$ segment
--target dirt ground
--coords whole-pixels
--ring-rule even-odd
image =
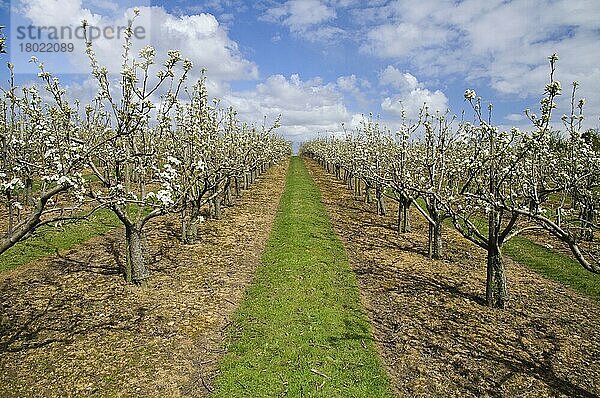
[[[510,300],[508,310],[493,310],[484,306],[485,284],[485,253],[450,231],[444,232],[446,259],[435,261],[426,258],[426,225],[416,214],[412,214],[413,233],[398,235],[394,229],[397,206],[389,202],[389,216],[376,216],[374,205],[354,199],[343,183],[326,173],[316,163],[307,160],[310,172],[320,186],[324,201],[335,229],[343,241],[361,290],[361,299],[372,324],[374,337],[398,396],[403,397],[427,396],[453,397],[596,397],[600,395],[600,304],[555,282],[547,280],[526,268],[507,259]]]
[[[280,165],[270,170],[239,198],[236,205],[226,210],[223,219],[206,221],[200,229],[201,241],[196,245],[182,246],[177,239],[178,225],[175,220],[164,219],[152,224],[148,232],[148,259],[151,271],[148,287],[140,288],[126,285],[118,271],[124,247],[122,229],[97,237],[67,252],[0,274],[0,397],[67,397],[76,396],[129,397],[200,397],[208,394],[218,358],[222,355],[222,335],[258,264],[269,234],[285,183],[286,166]]]

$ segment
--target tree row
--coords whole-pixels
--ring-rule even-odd
[[[584,99],[576,100],[577,82],[572,85],[570,114],[561,116],[564,130],[553,129],[552,116],[562,86],[554,77],[557,56],[552,54],[550,60],[550,75],[538,112],[524,111],[532,126],[527,132],[515,127],[507,131],[492,124],[492,105],[485,107],[472,89],[463,94],[472,111],[472,117],[433,113],[424,105],[417,120],[412,122],[403,117],[401,127],[393,133],[371,117],[364,120],[355,131],[346,132],[344,136],[318,139],[305,143],[301,149],[302,153],[316,160],[330,172],[346,182],[348,188],[369,202],[374,199],[378,214],[386,214],[386,198],[399,202],[398,223],[399,233],[410,230],[409,208],[414,208],[429,224],[429,255],[434,258],[442,258],[442,229],[449,223],[464,237],[487,252],[487,272],[486,297],[488,305],[502,308],[507,304],[508,294],[505,266],[502,257],[502,246],[515,236],[529,230],[544,230],[565,244],[579,263],[590,272],[600,273],[600,253],[598,216],[600,211],[600,140],[597,130],[582,130]]]
[[[40,84],[20,87],[15,85],[13,67],[9,64],[11,80],[0,101],[0,210],[5,231],[0,240],[0,254],[30,236],[41,226],[54,226],[81,219],[102,208],[111,210],[123,225],[126,239],[126,264],[123,273],[127,281],[143,284],[150,274],[144,258],[144,231],[151,220],[166,214],[175,214],[181,220],[181,239],[186,243],[194,243],[198,237],[198,225],[208,216],[220,218],[223,207],[232,205],[243,189],[247,189],[262,172],[291,155],[291,144],[275,134],[279,121],[270,126],[249,125],[240,121],[234,109],[221,107],[218,101],[209,99],[204,71],[193,85],[187,85],[192,63],[175,50],[170,51],[162,64],[157,65],[155,50],[148,45],[132,56],[132,22],[130,22],[123,48],[121,71],[117,78],[97,61],[91,42],[86,45],[92,74],[97,84],[97,92],[91,104],[82,105],[78,100],[72,100],[56,78],[38,60]]]

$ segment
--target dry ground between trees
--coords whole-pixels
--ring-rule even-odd
[[[94,238],[65,253],[41,260],[0,275],[0,397],[60,397],[81,396],[126,397],[191,397],[206,396],[215,373],[217,361],[222,355],[222,338],[232,313],[240,302],[258,264],[269,234],[284,186],[287,165],[279,165],[271,169],[238,199],[235,206],[226,210],[223,219],[206,221],[200,228],[201,241],[196,245],[182,246],[177,238],[179,224],[173,219],[159,220],[149,226],[147,259],[150,263],[151,275],[148,288],[137,288],[126,284],[118,273],[120,256],[124,249],[122,229]]]
[[[319,186],[334,227],[345,245],[351,265],[358,278],[362,301],[373,327],[374,338],[398,396],[515,397],[596,397],[600,395],[600,304],[507,259],[509,287],[511,296],[508,310],[492,310],[483,305],[485,274],[485,253],[448,230],[444,234],[446,255],[444,260],[429,260],[426,256],[426,224],[412,212],[413,232],[399,236],[394,229],[397,206],[389,202],[389,216],[376,216],[374,205],[353,198],[343,183],[328,174],[315,162],[306,160],[309,171]]]

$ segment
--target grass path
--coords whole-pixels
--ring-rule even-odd
[[[228,331],[230,342],[227,353],[221,362],[220,374],[215,381],[215,397],[391,397],[390,387],[379,357],[373,347],[370,326],[360,307],[357,283],[351,270],[342,244],[333,231],[317,187],[309,175],[302,160],[295,156],[291,161],[284,192],[272,232],[259,269]]]

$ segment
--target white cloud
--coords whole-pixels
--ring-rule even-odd
[[[361,48],[362,50],[373,54],[380,57],[401,57],[406,55],[412,51],[419,48],[426,48],[435,44],[446,41],[449,35],[448,31],[434,26],[430,26],[425,29],[417,24],[405,22],[397,24],[387,24],[379,26],[368,32],[367,41]]]
[[[254,63],[245,59],[239,51],[237,43],[229,38],[226,30],[222,28],[216,18],[210,14],[203,14],[177,17],[169,14],[161,8],[152,7],[152,21],[163,21],[158,27],[158,32],[154,33],[152,37],[157,37],[156,43],[159,47],[156,53],[164,53],[171,48],[178,48],[184,56],[190,58],[198,68],[206,68],[212,79],[229,81],[233,80],[256,79],[258,75],[258,68]]]
[[[336,11],[320,0],[290,0],[279,6],[270,8],[264,15],[264,19],[274,22],[279,22],[286,26],[292,31],[297,32],[301,32],[312,26],[328,21],[336,17]]]
[[[507,120],[515,122],[519,122],[524,120],[525,118],[526,117],[522,114],[513,113],[506,115],[504,118]]]
[[[271,42],[273,43],[277,43],[281,42],[282,38],[280,34],[278,33],[271,37]]]
[[[21,0],[17,5],[18,11],[31,20],[35,26],[67,26],[72,24],[79,25],[84,18],[91,24],[99,24],[102,19],[101,15],[94,14],[88,9],[82,7],[81,1],[73,0]]]
[[[407,72],[403,73],[392,65],[388,65],[379,75],[379,81],[381,85],[389,85],[399,89],[408,90],[413,90],[421,86],[416,77],[411,74]]]
[[[353,74],[348,76],[341,76],[337,78],[336,82],[339,89],[345,92],[352,94],[359,102],[362,106],[366,106],[368,102],[366,94],[371,87],[371,85],[369,81],[365,79],[360,79],[356,77],[357,76]]]
[[[242,55],[236,42],[229,38],[227,31],[212,14],[203,14],[178,16],[171,14],[161,7],[140,7],[139,25],[147,29],[149,40],[133,41],[135,52],[144,45],[151,44],[156,48],[157,64],[162,63],[169,49],[179,49],[184,57],[188,58],[194,63],[197,74],[201,68],[206,68],[211,78],[217,82],[258,78],[258,68],[256,64],[248,60]],[[24,0],[24,15],[36,26],[56,26],[77,25],[85,18],[91,25],[106,26],[124,26],[133,14],[132,9],[122,10],[116,19],[93,13],[82,6],[80,0]],[[117,55],[121,53],[121,40],[94,39],[94,49],[101,65],[105,65],[113,74],[120,70],[121,58]],[[81,71],[88,71],[88,61],[83,51],[76,51],[72,53],[62,54]]]
[[[119,5],[114,2],[107,0],[88,0],[89,4],[94,7],[105,10],[114,12],[118,10],[119,9]]]
[[[444,93],[438,90],[432,92],[426,89],[421,89],[419,88],[411,91],[405,94],[401,94],[390,97],[386,97],[381,104],[382,109],[387,112],[400,116],[404,113],[409,119],[413,119],[417,117],[421,108],[425,105],[428,107],[431,112],[445,112],[448,108],[448,100]]]
[[[357,86],[357,79],[355,75],[353,74],[354,75],[346,76],[341,76],[337,79],[337,83],[339,87],[343,90],[351,92],[358,90],[359,90]]]
[[[339,42],[340,39],[348,37],[348,33],[344,30],[338,27],[332,26],[321,26],[313,29],[307,30],[302,32],[301,34],[307,41],[317,42],[330,45],[334,45]]]
[[[395,67],[389,65],[379,74],[379,81],[381,86],[390,85],[398,91],[396,94],[384,98],[381,104],[381,108],[386,112],[399,116],[404,113],[409,118],[413,118],[417,117],[421,108],[426,104],[432,112],[438,111],[445,112],[448,108],[448,99],[442,91],[438,90],[432,92],[419,82],[417,78],[408,72],[403,73]]]
[[[547,57],[556,51],[560,58],[556,75],[565,88],[573,79],[581,82],[580,94],[590,100],[587,108],[596,120],[600,111],[600,52],[598,48],[600,33],[598,22],[600,15],[600,2],[593,0],[516,0],[512,1],[492,0],[488,1],[468,0],[457,2],[450,0],[404,0],[391,2],[379,7],[372,7],[354,11],[354,15],[365,21],[360,42],[361,51],[381,58],[404,62],[409,58],[410,66],[422,74],[442,76],[458,73],[468,80],[483,80],[504,97],[535,98],[540,96],[548,79]],[[568,109],[568,95],[564,94],[559,100],[559,113]]]
[[[243,0],[207,0],[205,1],[197,1],[192,5],[183,6],[182,8],[187,12],[196,13],[200,13],[205,12],[209,10],[220,14],[228,10],[232,12],[244,12],[248,10],[248,4]]]
[[[351,2],[345,1],[339,2],[323,0],[289,0],[284,3],[271,7],[262,15],[260,19],[280,24],[289,29],[289,31],[309,41],[330,44],[337,42],[342,37],[347,37],[350,35],[345,30],[338,26],[333,26],[330,23],[337,18],[336,7],[347,7]]]
[[[258,84],[254,90],[230,93],[224,96],[224,101],[238,110],[240,117],[248,121],[261,122],[263,116],[267,116],[268,120],[274,120],[278,115],[282,114],[282,124],[281,133],[292,140],[300,141],[314,137],[320,133],[340,131],[342,122],[349,122],[352,117],[345,106],[342,94],[337,90],[337,86],[332,83],[323,83],[320,78],[316,78],[304,81],[295,73],[288,78],[280,74],[271,76],[262,83]]]

